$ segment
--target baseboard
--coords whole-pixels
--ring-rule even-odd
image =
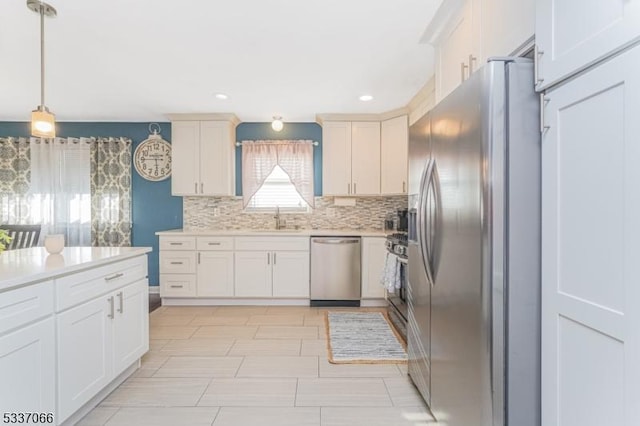
[[[309,306],[311,300],[307,299],[261,299],[257,298],[249,299],[241,299],[235,298],[231,299],[217,298],[162,298],[162,305],[165,306],[249,306]]]
[[[160,287],[158,286],[149,286],[149,294],[159,294],[160,292]]]
[[[388,303],[386,299],[381,298],[379,299],[362,299],[360,305],[362,307],[385,307],[389,304]]]

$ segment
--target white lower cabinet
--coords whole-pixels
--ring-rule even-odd
[[[203,251],[198,253],[198,258],[196,278],[196,292],[197,296],[220,297],[230,297],[234,296],[234,256],[233,252],[221,251]]]
[[[385,293],[384,288],[381,284],[381,276],[385,263],[387,253],[385,243],[386,239],[379,237],[362,237],[362,281],[361,296],[363,299],[378,298],[385,298]]]
[[[235,272],[235,297],[272,297],[272,270],[270,260],[271,252],[263,251],[246,251],[236,253]]]
[[[7,334],[0,336],[0,413],[17,412],[32,412],[51,413],[55,411],[55,341],[54,318],[50,317]],[[52,312],[52,303],[49,308]]]
[[[119,374],[141,357],[148,349],[148,285],[146,279],[133,283],[63,312],[57,315],[56,326],[58,339],[57,352],[58,374],[58,405],[57,418],[59,422],[66,419],[99,392]]]
[[[310,260],[308,251],[297,252],[277,251],[273,253],[272,278],[273,278],[272,291],[273,297],[279,297],[286,298],[290,297],[305,298],[309,298],[310,294]]]

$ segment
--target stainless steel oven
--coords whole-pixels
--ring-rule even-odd
[[[398,331],[406,341],[407,331],[408,305],[407,307],[407,265],[408,253],[407,249],[408,239],[408,235],[403,232],[397,232],[387,236],[386,245],[387,251],[396,257],[399,264],[399,287],[392,291],[386,290],[386,295],[388,303],[388,313],[390,319]]]

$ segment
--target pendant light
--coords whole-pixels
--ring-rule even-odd
[[[55,17],[57,13],[55,8],[48,4],[39,0],[27,0],[27,7],[40,15],[40,49],[41,71],[41,104],[31,113],[31,132],[32,136],[44,138],[55,138],[55,116],[48,109],[45,104],[45,70],[44,47],[45,42],[44,35],[44,22],[45,16],[50,17]]]

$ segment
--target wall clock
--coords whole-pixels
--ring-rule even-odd
[[[151,127],[155,124],[159,130],[153,130],[153,134],[147,139],[140,143],[135,150],[134,155],[134,166],[138,174],[145,179],[151,181],[161,181],[168,178],[171,174],[171,145],[160,137],[160,126],[153,122],[149,127],[151,132]]]

